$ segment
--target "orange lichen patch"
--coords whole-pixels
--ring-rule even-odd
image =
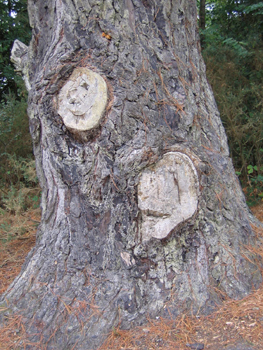
[[[102,34],[102,37],[104,37],[109,40],[111,40],[112,37],[108,34],[107,35],[104,31]]]

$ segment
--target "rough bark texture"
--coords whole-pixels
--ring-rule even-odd
[[[146,318],[159,315],[175,317],[182,310],[201,310],[208,313],[224,294],[236,298],[243,297],[261,282],[261,276],[252,258],[246,259],[245,245],[254,243],[255,238],[249,222],[253,219],[249,213],[229,155],[226,137],[211,89],[206,80],[204,63],[201,56],[196,21],[196,5],[194,0],[171,1],[167,0],[29,0],[29,12],[33,35],[28,54],[30,128],[33,140],[38,174],[43,191],[42,200],[42,220],[38,230],[36,246],[28,257],[21,272],[2,299],[4,305],[9,304],[9,311],[23,314],[28,333],[32,341],[40,341],[51,349],[96,349],[111,328],[119,324],[124,328],[145,322]],[[199,186],[197,209],[186,219],[182,218],[164,239],[153,238],[143,239],[143,214],[138,205],[138,185],[144,174],[155,169],[156,164],[164,159],[169,152],[178,152],[192,163],[198,178],[192,181]],[[67,129],[58,111],[58,95],[76,68],[84,67],[99,74],[107,83],[108,99],[107,106],[99,127],[86,131]],[[163,209],[161,213],[147,213],[156,217],[170,214]],[[182,187],[175,176],[174,180],[179,192]],[[167,174],[174,174],[174,169],[167,170]]]

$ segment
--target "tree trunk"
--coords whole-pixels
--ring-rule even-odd
[[[250,224],[254,219],[249,213],[229,155],[226,137],[211,89],[206,79],[197,30],[196,5],[194,0],[106,0],[29,0],[28,5],[33,36],[28,52],[28,58],[21,60],[29,89],[29,115],[38,175],[42,189],[42,220],[37,233],[37,243],[25,262],[21,272],[1,300],[10,309],[4,313],[21,313],[31,342],[41,341],[49,349],[83,349],[97,348],[112,327],[119,325],[124,328],[145,322],[148,317],[174,317],[184,310],[210,312],[223,296],[242,298],[261,283],[260,272],[244,246],[254,244],[256,239]]]

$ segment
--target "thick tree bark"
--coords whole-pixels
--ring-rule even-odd
[[[196,21],[196,5],[194,0],[106,0],[29,0],[29,12],[33,34],[26,61],[28,74],[30,128],[33,140],[38,174],[43,191],[42,200],[42,220],[38,230],[36,246],[28,257],[21,272],[2,299],[11,312],[22,314],[30,340],[41,342],[51,349],[89,349],[98,347],[112,327],[119,324],[125,328],[145,322],[146,318],[161,315],[174,317],[183,310],[208,312],[221,300],[222,294],[239,299],[261,283],[261,275],[251,256],[247,259],[246,244],[254,244],[255,238],[250,223],[254,220],[249,213],[229,155],[226,137],[211,89],[206,80],[204,63],[201,56]]]

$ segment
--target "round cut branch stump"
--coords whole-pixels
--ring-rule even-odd
[[[198,194],[199,184],[197,172],[191,159],[186,154],[179,152],[170,152],[165,154],[163,158],[152,168],[146,169],[141,176],[138,188],[138,205],[142,212],[142,237],[144,241],[148,241],[151,237],[159,239],[166,238],[172,230],[181,223],[192,217],[196,211],[198,203]]]
[[[58,96],[58,114],[62,117],[63,121],[67,128],[79,131],[85,131],[96,128],[99,124],[104,114],[107,102],[107,86],[105,80],[98,74],[87,68],[76,68],[66,83],[61,90]]]

